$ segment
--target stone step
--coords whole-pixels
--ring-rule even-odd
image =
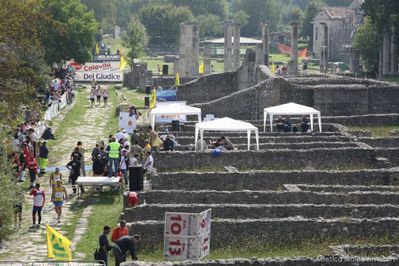
[[[160,173],[159,176],[154,176],[151,181],[153,189],[158,190],[176,190],[180,189],[189,190],[202,190],[206,189],[223,190],[241,190],[245,189],[252,190],[270,190],[281,189],[284,184],[303,184],[326,185],[399,185],[399,169],[372,169],[368,170],[309,170],[297,171],[293,170],[287,171],[254,171],[233,173],[223,172],[191,172],[169,173]]]
[[[162,190],[154,190],[152,191],[139,193],[140,202],[147,204],[212,204],[216,203],[221,204],[234,204],[238,203],[243,204],[329,204],[399,204],[399,193],[387,192],[351,192],[337,193],[315,192],[306,192],[300,191],[296,192],[286,191],[250,191],[246,190],[242,191],[220,191],[210,190],[192,191],[172,190],[168,191]]]
[[[373,147],[386,148],[390,148],[399,147],[399,137],[395,137],[391,136],[393,137],[376,138],[372,137],[359,137],[356,139],[360,142],[366,143],[367,144]]]
[[[344,185],[317,185],[299,184],[291,185],[293,184],[288,184],[284,186],[288,186],[296,188],[300,190],[301,191],[324,192],[342,193],[346,192],[361,191],[378,191],[383,192],[381,191],[394,192],[399,192],[399,186],[376,186],[372,185],[370,186],[348,185],[350,186]]]
[[[144,220],[164,220],[165,212],[175,212],[198,213],[210,208],[212,209],[212,217],[220,219],[251,219],[274,218],[283,218],[300,216],[306,218],[336,218],[341,217],[364,218],[393,217],[399,217],[399,206],[389,204],[377,205],[371,204],[361,205],[349,204],[341,205],[337,204],[335,205],[295,204],[290,204],[284,205],[278,204],[274,205],[268,204],[142,204],[135,207],[125,209],[122,217],[129,222],[134,222]]]
[[[325,148],[334,148],[355,147],[359,147],[359,144],[355,142],[305,142],[301,143],[260,143],[258,148],[262,150],[269,149],[304,149]],[[189,144],[187,145],[179,145],[174,149],[177,151],[194,150],[195,147],[194,144]],[[247,144],[235,144],[235,149],[240,150],[247,150]],[[251,140],[251,150],[256,150],[256,144]],[[206,148],[210,149],[215,148],[210,145],[209,144]]]
[[[239,169],[279,169],[283,170],[294,169],[304,169],[308,168],[317,169],[365,169],[379,167],[383,167],[378,164],[376,151],[366,147],[350,147],[348,148],[324,149],[320,148],[308,150],[272,150],[250,151],[232,151],[222,152],[218,157],[214,157],[211,152],[160,152],[154,156],[155,160],[155,167],[160,171],[192,170],[197,169],[219,170],[226,165],[233,166]]]
[[[268,132],[270,131],[263,132],[263,130],[258,132],[259,137],[274,137],[272,138],[280,137],[284,138],[291,137],[303,137],[307,136],[320,137],[335,137],[340,136],[344,137],[343,133],[337,132],[294,132]],[[216,137],[225,136],[230,138],[235,137],[246,137],[246,132],[233,132],[235,131],[227,132],[222,132],[204,131],[204,137]],[[193,127],[193,131],[189,131],[175,132],[172,134],[182,137],[194,137],[194,125]],[[168,132],[159,132],[159,135],[165,135],[173,132]]]
[[[211,231],[211,248],[220,248],[237,245],[262,245],[266,244],[279,245],[299,244],[310,241],[323,241],[338,240],[345,243],[346,241],[364,239],[382,238],[386,241],[395,241],[397,237],[397,229],[399,225],[399,218],[352,219],[351,218],[331,219],[290,217],[292,218],[254,219],[218,219],[212,220]],[[139,233],[142,239],[141,245],[145,248],[152,248],[161,246],[163,242],[164,226],[164,221],[146,221],[133,222],[129,224],[129,234]]]

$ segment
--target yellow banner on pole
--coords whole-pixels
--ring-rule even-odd
[[[96,43],[95,50],[96,55],[98,55],[100,52],[99,48],[98,43]]]
[[[47,236],[47,240],[48,258],[54,258],[55,260],[64,261],[68,261],[72,260],[72,253],[70,247],[71,242],[65,237],[48,225],[46,227]]]
[[[150,107],[149,105],[150,110],[154,108],[156,105],[156,88],[154,87],[152,92],[151,94],[150,103]]]
[[[128,61],[122,52],[120,54],[120,70],[124,70],[128,64]]]
[[[180,79],[179,74],[177,71],[175,78],[175,86],[180,86]]]

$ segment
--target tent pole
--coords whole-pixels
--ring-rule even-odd
[[[273,132],[273,114],[270,114],[270,132]]]
[[[198,136],[198,127],[195,127],[195,152],[197,150],[197,146]]]
[[[318,114],[318,119],[319,129],[321,133],[322,131],[321,119],[321,115],[319,112]]]
[[[248,152],[250,149],[250,144],[251,130],[249,130],[247,131],[247,135],[248,141],[247,139],[248,147]]]
[[[311,126],[311,130],[313,133],[313,121],[314,123],[313,118],[313,114],[310,114]]]
[[[204,141],[203,140],[203,131],[205,130],[201,129],[200,131],[201,141],[201,153],[204,149],[203,144]]]
[[[256,142],[258,152],[259,150],[259,136],[258,129],[256,129],[255,132]]]
[[[267,113],[268,112],[264,111],[264,121],[263,128],[263,132],[266,132],[266,127]]]

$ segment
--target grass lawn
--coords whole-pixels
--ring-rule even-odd
[[[387,126],[347,126],[349,130],[357,131],[362,130],[367,130],[371,131],[372,138],[373,137],[387,137],[391,136],[391,133],[389,133],[393,130],[399,130],[399,126],[389,125]]]

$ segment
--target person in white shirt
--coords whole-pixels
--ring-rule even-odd
[[[150,174],[153,170],[154,159],[153,158],[150,151],[146,151],[148,152],[146,154],[147,158],[145,162],[143,167],[144,169],[144,173],[149,172]]]
[[[119,131],[115,134],[116,141],[118,142],[125,137],[124,136],[123,130],[121,130]]]

